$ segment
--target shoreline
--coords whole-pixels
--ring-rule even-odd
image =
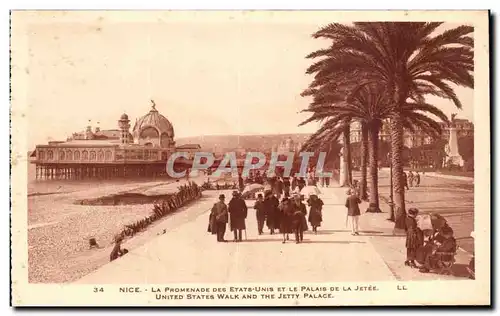
[[[113,237],[123,229],[124,225],[130,224],[151,214],[153,207],[153,203],[126,205],[77,205],[74,201],[87,198],[97,198],[110,195],[131,192],[148,195],[173,193],[177,191],[177,187],[184,184],[185,180],[169,182],[154,180],[147,182],[129,182],[122,184],[97,182],[90,186],[80,185],[81,189],[74,191],[54,192],[46,194],[37,194],[28,196],[28,277],[29,283],[64,283],[74,281],[95,270],[109,261],[109,255],[113,246]],[[135,236],[126,240],[124,247],[128,249],[133,249],[156,235],[156,230],[160,228],[173,217],[189,208],[191,203],[160,220]],[[89,238],[95,238],[100,248],[89,249]],[[202,178],[190,179],[199,183]],[[204,193],[200,201],[208,195]]]

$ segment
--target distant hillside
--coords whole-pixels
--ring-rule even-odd
[[[222,151],[235,150],[239,148],[243,148],[247,150],[270,150],[273,146],[278,144],[290,137],[296,143],[306,141],[311,134],[276,134],[272,135],[214,135],[191,137],[176,138],[176,145],[179,146],[185,144],[200,144],[202,150],[211,151],[215,149],[218,152]]]

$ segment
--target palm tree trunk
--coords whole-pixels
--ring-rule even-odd
[[[402,157],[403,149],[403,126],[401,113],[396,110],[393,114],[391,122],[391,151],[393,171],[393,186],[394,196],[395,218],[395,229],[406,229],[405,220],[406,216],[405,207],[405,189],[403,181],[403,161]]]
[[[351,186],[352,182],[352,165],[351,160],[350,139],[350,125],[346,124],[343,134],[343,157],[344,167],[345,169],[343,182],[345,186]]]
[[[379,140],[380,122],[373,122],[369,125],[368,134],[368,138],[370,150],[369,151],[369,165],[370,183],[369,206],[366,212],[381,212],[379,205],[378,180],[378,150]]]
[[[363,200],[367,200],[367,175],[368,153],[368,127],[366,123],[362,123],[361,126],[362,137],[361,140],[361,170],[360,193],[360,198]]]

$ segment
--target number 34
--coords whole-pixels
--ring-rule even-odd
[[[101,287],[94,287],[93,290],[94,293],[100,292],[104,292],[103,288]]]

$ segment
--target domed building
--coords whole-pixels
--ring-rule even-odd
[[[74,133],[64,141],[52,141],[45,145],[37,145],[35,149],[30,156],[30,162],[36,164],[36,178],[63,179],[106,178],[116,177],[153,176],[151,177],[166,175],[165,163],[173,152],[178,150],[192,154],[201,148],[196,144],[186,144],[176,149],[174,138],[174,129],[172,123],[156,109],[156,104],[152,101],[152,106],[149,112],[137,119],[131,132],[129,116],[125,113],[120,116],[118,122],[118,129],[101,130],[98,126],[93,130],[90,122],[84,131]],[[176,159],[176,165],[185,163]]]
[[[175,148],[174,133],[174,127],[166,117],[159,113],[154,102],[153,103],[151,110],[145,115],[141,117],[135,122],[132,133],[134,139],[134,143],[148,147],[171,148]]]

